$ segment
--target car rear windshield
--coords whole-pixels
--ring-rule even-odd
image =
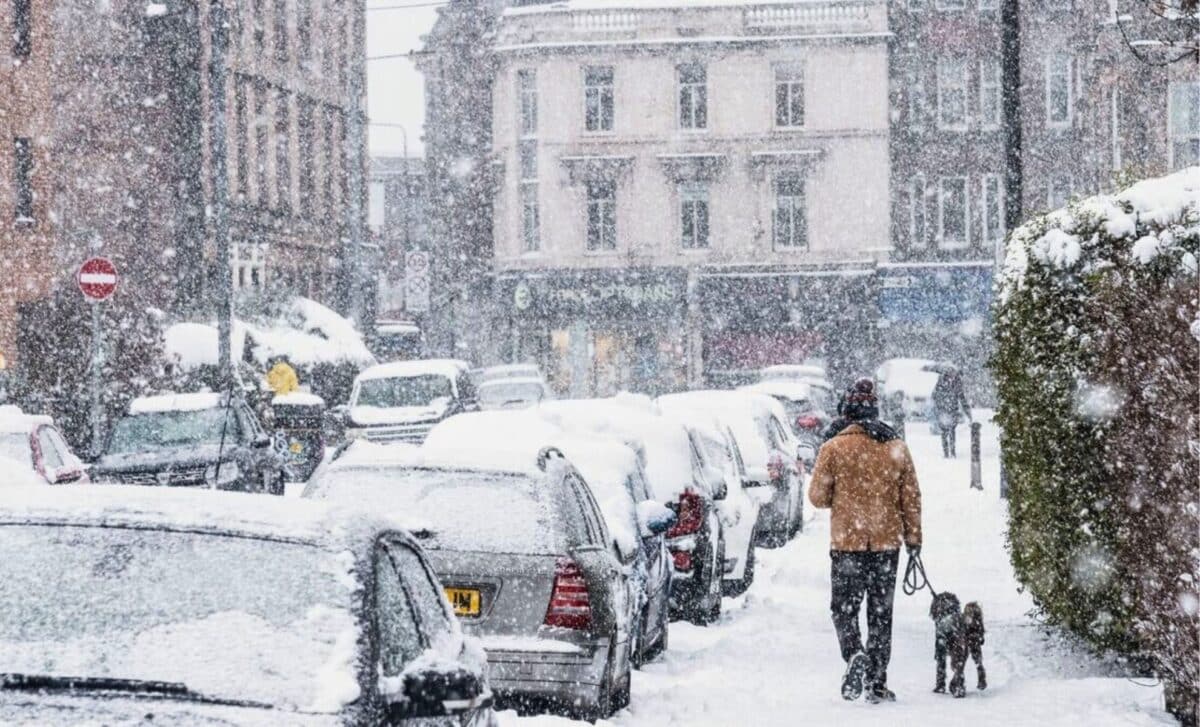
[[[353,649],[345,649],[357,636],[351,601],[355,580],[344,555],[313,546],[232,536],[130,528],[47,525],[0,525],[0,668],[0,672],[176,682],[210,697],[267,703],[285,709],[334,711],[341,697],[357,695]]]
[[[107,450],[108,454],[116,454],[220,443],[223,431],[226,443],[239,441],[240,433],[237,416],[233,410],[224,408],[185,411],[162,411],[130,415],[120,420],[113,430]]]
[[[529,554],[549,554],[563,552],[563,525],[548,493],[533,479],[527,476],[485,472],[389,467],[349,467],[326,472],[312,489],[316,496],[338,502],[386,510],[399,516],[403,522],[432,531],[435,537],[423,544],[427,547],[460,551]]]
[[[501,408],[511,405],[540,402],[544,395],[544,388],[540,382],[490,382],[479,386],[479,396],[481,404],[487,408]]]
[[[453,397],[453,389],[451,380],[445,376],[437,374],[416,375],[418,376],[369,379],[361,381],[358,395],[354,405],[383,408],[427,406],[439,399],[449,399]]]

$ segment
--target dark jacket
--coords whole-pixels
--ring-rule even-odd
[[[951,421],[956,424],[962,419],[964,414],[970,418],[970,406],[966,397],[961,376],[957,374],[944,374],[939,377],[932,393],[932,399],[935,411],[940,421]]]

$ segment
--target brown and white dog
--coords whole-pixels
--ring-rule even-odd
[[[952,673],[949,687],[950,693],[957,698],[965,697],[964,672],[968,656],[975,662],[977,670],[977,689],[986,690],[986,675],[982,660],[982,648],[985,638],[982,610],[976,602],[967,603],[961,610],[958,598],[952,593],[945,592],[934,595],[929,614],[935,623],[935,646],[936,678],[934,692],[946,693],[946,661],[949,657]]]

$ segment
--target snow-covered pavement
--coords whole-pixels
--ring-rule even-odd
[[[990,684],[987,692],[974,691],[973,667],[968,665],[968,696],[961,700],[933,693],[933,626],[928,616],[929,592],[906,598],[897,586],[894,645],[889,680],[899,701],[882,705],[843,702],[838,691],[843,668],[829,618],[828,512],[810,512],[805,531],[793,544],[776,551],[761,551],[757,580],[745,597],[725,601],[726,612],[718,624],[705,628],[673,623],[668,654],[634,675],[632,706],[612,718],[615,725],[871,725],[898,724],[995,726],[1032,725],[1175,725],[1162,709],[1161,690],[1122,678],[1118,669],[1093,658],[1041,629],[1029,615],[1033,605],[1028,595],[1019,593],[1004,546],[1005,508],[999,497],[996,434],[990,423],[984,425],[984,492],[969,490],[966,426],[960,429],[960,459],[942,460],[938,441],[920,422],[910,426],[909,437],[923,491],[925,538],[923,558],[934,586],[982,604],[988,631],[984,654]],[[500,720],[505,727],[545,727],[575,723],[556,717],[523,718],[506,711]]]

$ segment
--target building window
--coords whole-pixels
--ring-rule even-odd
[[[29,58],[32,48],[32,41],[31,37],[32,31],[31,0],[13,0],[13,55],[17,58]]]
[[[325,151],[322,181],[322,208],[329,212],[333,213],[335,203],[334,194],[335,176],[337,172],[337,161],[339,157],[340,149],[335,146],[334,121],[335,110],[327,108],[323,120],[323,146]]]
[[[535,252],[540,250],[540,226],[538,200],[538,186],[537,181],[525,183],[520,185],[522,238],[524,252]]]
[[[251,20],[252,26],[253,46],[256,52],[261,53],[265,47],[265,38],[266,34],[265,27],[266,17],[265,0],[253,0],[251,13],[252,11],[253,16]]]
[[[288,210],[291,205],[290,125],[289,100],[288,92],[280,89],[276,95],[276,124],[275,128],[277,201],[279,209]]]
[[[316,145],[316,103],[308,99],[300,99],[298,103],[298,129],[300,154],[298,160],[300,183],[300,212],[307,216],[313,215],[316,198],[316,164],[319,151]]]
[[[982,237],[984,244],[999,244],[1004,238],[1005,233],[1004,222],[1004,190],[1001,176],[994,174],[988,174],[983,176],[982,193],[983,226]]]
[[[697,184],[686,184],[681,186],[679,190],[680,198],[681,244],[684,249],[706,249],[709,245],[709,197],[707,188],[703,185]]]
[[[538,100],[536,84],[536,71],[530,70],[520,70],[517,75],[518,82],[519,114],[520,133],[522,137],[531,137],[536,135],[538,126]]]
[[[967,102],[968,70],[966,62],[958,60],[939,60],[937,68],[938,120],[939,128],[949,130],[964,130],[967,124]]]
[[[236,184],[236,194],[240,202],[244,203],[249,193],[248,179],[249,175],[248,151],[250,142],[249,136],[251,132],[248,118],[247,97],[248,88],[245,80],[239,76],[235,76],[235,99],[234,103],[235,125],[235,153],[234,169]]]
[[[592,251],[611,251],[617,249],[616,228],[616,184],[611,181],[589,181],[587,185],[587,250]]]
[[[679,100],[679,118],[680,128],[692,130],[704,130],[707,125],[707,79],[706,68],[703,64],[691,63],[678,66]]]
[[[1045,95],[1047,124],[1051,126],[1065,126],[1070,124],[1072,111],[1072,57],[1067,55],[1050,55],[1045,62]]]
[[[271,155],[269,148],[269,131],[272,123],[269,115],[268,104],[269,88],[264,84],[256,84],[254,88],[255,130],[254,158],[256,201],[259,206],[266,207],[269,203],[269,160]]]
[[[1111,139],[1111,169],[1118,172],[1122,166],[1122,142],[1120,128],[1120,99],[1119,88],[1114,86],[1109,93],[1110,107],[1110,118],[1109,122]]]
[[[1001,125],[1002,107],[1002,88],[1001,67],[998,61],[992,60],[983,60],[980,65],[980,120],[983,128],[997,128]]]
[[[1074,191],[1073,179],[1068,175],[1058,175],[1051,178],[1047,186],[1047,205],[1050,210],[1056,210],[1067,206]]]
[[[953,249],[965,247],[969,244],[969,207],[967,179],[963,177],[944,177],[940,179],[939,194],[939,244],[944,249]]]
[[[928,244],[928,231],[926,209],[926,203],[927,187],[925,177],[918,175],[913,177],[910,188],[910,248],[924,249]]]
[[[295,12],[297,32],[297,54],[302,63],[307,63],[312,57],[312,36],[313,14],[312,0],[294,0],[296,4]]]
[[[1177,82],[1170,85],[1170,107],[1169,111],[1171,144],[1170,149],[1170,167],[1176,170],[1193,165],[1200,164],[1200,82]]]
[[[776,127],[802,127],[804,123],[805,106],[804,99],[804,82],[803,69],[797,65],[788,65],[775,68],[776,114]]]
[[[20,222],[29,222],[34,220],[34,202],[33,179],[34,165],[33,146],[30,138],[18,137],[14,139],[14,159],[15,219]]]
[[[909,123],[912,128],[922,128],[925,123],[927,103],[924,80],[919,65],[905,70],[905,87],[907,91],[907,111],[909,119]]]
[[[941,11],[960,11],[966,9],[966,0],[936,0],[936,8]]]
[[[288,57],[289,34],[288,21],[287,0],[274,0],[274,46],[276,59],[280,61],[286,61]]]
[[[796,177],[789,176],[780,178],[775,181],[775,204],[773,226],[774,248],[779,249],[800,249],[807,248],[807,227],[804,180]]]
[[[998,10],[998,0],[979,0],[978,7],[979,11],[994,11]]]
[[[537,147],[535,142],[528,141],[524,141],[518,144],[519,167],[520,179],[523,182],[532,180],[536,181],[538,175],[537,164]]]
[[[614,127],[614,73],[612,67],[590,67],[585,70],[585,116],[586,130],[590,132],[601,132],[612,131]]]

